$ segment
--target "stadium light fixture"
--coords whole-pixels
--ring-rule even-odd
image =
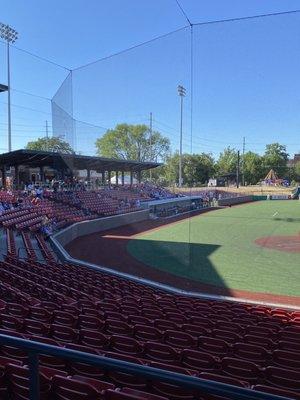
[[[179,157],[179,179],[178,186],[181,187],[182,187],[183,180],[182,179],[182,137],[183,117],[183,99],[186,95],[186,90],[182,85],[178,85],[178,94],[180,97],[180,138]]]
[[[9,153],[12,149],[11,142],[11,104],[10,81],[10,44],[13,44],[18,38],[18,32],[8,25],[0,22],[0,38],[5,40],[7,45],[7,82],[8,104],[8,149]]]

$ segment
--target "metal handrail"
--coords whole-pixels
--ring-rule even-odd
[[[64,348],[11,336],[0,334],[0,344],[4,345],[8,345],[20,348],[28,352],[29,378],[29,400],[35,400],[39,399],[39,354],[49,355],[84,363],[99,367],[103,367],[108,370],[114,370],[155,380],[166,382],[186,388],[190,390],[199,390],[204,393],[227,397],[233,400],[290,400],[284,397],[243,388],[214,381],[214,382],[182,374],[169,371],[141,365],[101,356],[97,356],[89,353]]]

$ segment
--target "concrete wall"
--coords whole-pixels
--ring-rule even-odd
[[[63,247],[70,242],[79,237],[87,235],[101,231],[106,230],[133,223],[149,219],[149,210],[144,210],[125,214],[112,216],[93,220],[80,222],[72,225],[54,235],[53,238]]]
[[[218,200],[218,204],[219,206],[223,206],[239,204],[253,201],[253,196],[248,196],[236,197],[224,199]]]

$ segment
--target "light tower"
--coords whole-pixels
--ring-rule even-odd
[[[12,149],[11,142],[11,108],[10,87],[10,44],[14,43],[17,39],[18,35],[17,31],[12,28],[8,25],[0,22],[0,38],[4,39],[6,41],[7,47],[7,82],[8,104],[8,149],[9,153]]]
[[[180,137],[179,156],[179,179],[178,186],[181,187],[182,187],[182,142],[182,138],[183,118],[183,98],[184,98],[186,94],[186,90],[183,86],[179,85],[178,86],[178,94],[180,97]]]

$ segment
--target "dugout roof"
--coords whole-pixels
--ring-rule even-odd
[[[0,167],[7,167],[24,165],[32,168],[41,167],[50,167],[57,170],[62,170],[68,168],[71,170],[83,170],[87,169],[99,171],[141,171],[158,167],[161,163],[147,162],[141,162],[129,160],[113,159],[101,157],[70,154],[64,154],[56,152],[39,151],[33,150],[20,149],[12,152],[6,153],[0,155]]]

